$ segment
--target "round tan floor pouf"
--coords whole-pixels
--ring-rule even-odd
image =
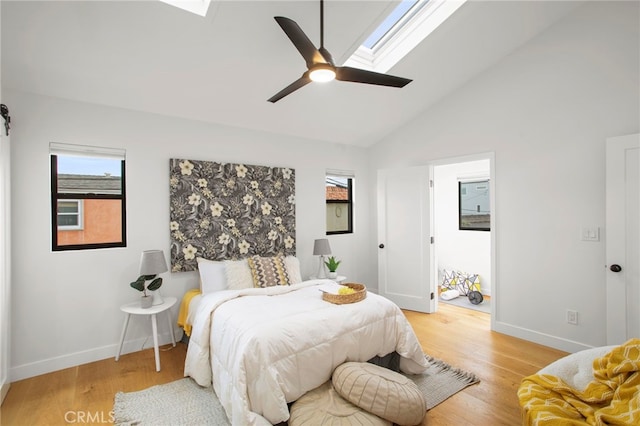
[[[317,388],[308,392],[301,397],[291,406],[288,426],[349,426],[354,425],[377,426],[391,426],[392,423],[365,411],[345,400],[337,394],[332,385],[331,381],[329,381]]]
[[[399,425],[416,425],[421,423],[426,413],[426,403],[421,392],[415,383],[407,377],[388,369],[367,362],[347,362],[337,367],[334,371],[332,378],[333,385],[337,393],[348,401],[369,412]]]

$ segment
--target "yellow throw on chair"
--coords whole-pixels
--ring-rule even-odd
[[[518,395],[523,412],[523,425],[605,425],[609,424],[628,425],[640,425],[640,339],[632,339],[624,344],[615,348],[603,357],[593,360],[594,378],[583,390],[574,389],[556,376],[544,374],[537,374],[524,378],[518,391]]]

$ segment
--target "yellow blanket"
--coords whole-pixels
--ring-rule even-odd
[[[534,375],[524,378],[518,392],[518,396],[523,412],[523,425],[551,425],[555,426],[594,425],[640,425],[640,339],[632,339],[593,362],[594,378],[583,391],[572,388],[556,376],[546,375]]]
[[[177,322],[178,326],[182,327],[186,335],[190,337],[192,326],[191,324],[187,324],[187,320],[190,303],[194,296],[201,294],[200,289],[192,289],[187,291],[183,297],[178,314],[178,318]]]

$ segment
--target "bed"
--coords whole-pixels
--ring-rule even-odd
[[[283,422],[289,418],[288,404],[329,380],[334,369],[347,361],[364,361],[394,353],[400,356],[400,370],[406,373],[417,374],[423,372],[427,365],[423,351],[412,328],[399,308],[387,299],[369,292],[365,299],[356,303],[339,305],[323,301],[322,291],[337,292],[338,284],[330,280],[301,280],[297,277],[291,285],[237,288],[233,282],[214,291],[207,291],[191,300],[188,322],[192,328],[185,365],[185,376],[189,376],[202,386],[212,385],[232,424],[267,425]],[[203,261],[200,275],[203,282],[203,271],[212,265]],[[288,275],[295,275],[296,271],[292,268]]]

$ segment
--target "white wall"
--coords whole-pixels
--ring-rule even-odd
[[[140,251],[147,249],[169,249],[169,159],[177,157],[193,159],[295,168],[296,178],[297,251],[304,276],[312,274],[317,266],[317,258],[312,256],[313,239],[325,237],[325,173],[328,168],[354,171],[357,185],[368,188],[366,157],[364,149],[331,144],[323,148],[306,140],[136,112],[26,94],[4,89],[10,106],[14,124],[12,135],[13,280],[12,359],[11,378],[15,380],[115,355],[124,316],[118,309],[121,304],[135,300],[139,294],[128,286],[137,276]],[[49,145],[51,141],[126,149],[128,243],[126,248],[59,252],[51,252]],[[364,252],[368,242],[369,216],[365,207],[357,209],[355,217],[356,234],[328,236],[334,254],[343,260],[339,271],[351,280],[367,283],[376,281]],[[161,294],[180,298],[186,290],[197,286],[197,273],[165,273]],[[125,351],[139,350],[145,338],[150,336],[149,323],[133,317],[129,329]],[[358,202],[365,206],[369,204],[367,191],[358,191]],[[163,341],[168,342],[169,334],[164,334]],[[147,339],[145,348],[153,343]]]
[[[605,226],[605,139],[610,136],[637,133],[639,129],[640,59],[639,2],[587,2],[567,17],[394,133],[386,137],[370,151],[372,169],[419,165],[440,159],[487,152],[495,152],[495,234],[497,255],[492,322],[495,330],[570,351],[606,344],[604,242],[584,242],[579,240],[580,226]],[[580,325],[566,323],[566,309],[579,311]]]
[[[435,255],[440,282],[442,277],[441,273],[443,269],[460,271],[480,275],[481,287],[481,292],[486,295],[491,295],[491,232],[479,231],[459,230],[458,189],[459,178],[473,176],[489,179],[489,160],[476,161],[434,166],[434,221]]]

